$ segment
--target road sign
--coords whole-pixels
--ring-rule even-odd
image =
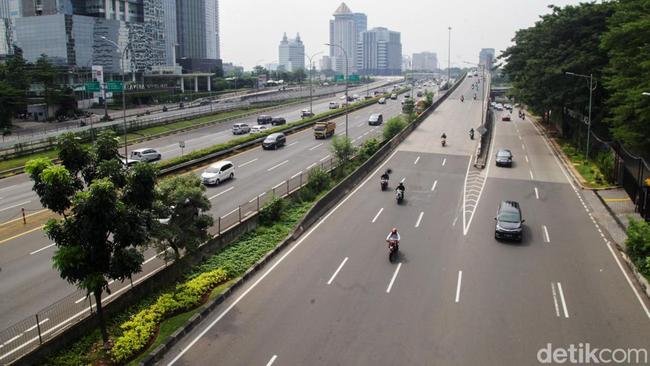
[[[99,81],[90,81],[85,83],[85,88],[86,92],[99,92],[100,90],[100,85]]]
[[[183,141],[179,141],[179,148],[185,148],[185,142]]]
[[[349,76],[349,81],[359,81],[360,79],[359,75],[354,74]]]
[[[335,80],[336,81],[342,81],[346,78],[343,77],[345,76],[341,74],[342,75],[336,75]]]
[[[107,90],[107,91],[118,92],[124,91],[123,90],[123,85],[121,81],[113,80],[106,82]]]

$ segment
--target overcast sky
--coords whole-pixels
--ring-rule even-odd
[[[382,26],[400,32],[404,56],[414,52],[429,51],[437,52],[440,65],[446,68],[447,60],[448,26],[452,26],[451,41],[451,65],[462,66],[463,61],[477,62],[480,48],[495,48],[497,55],[510,45],[516,30],[532,26],[539,16],[549,12],[548,4],[561,6],[580,3],[579,1],[559,0],[473,0],[466,1],[450,0],[441,1],[427,0],[348,0],[347,4],[353,12],[364,12],[368,18],[368,28]],[[322,45],[329,41],[329,21],[341,1],[329,0],[309,1],[285,0],[220,0],[221,57],[226,62],[234,62],[250,70],[254,65],[278,62],[278,45],[285,31],[291,39],[299,31],[308,55],[322,51],[327,53],[327,47]]]

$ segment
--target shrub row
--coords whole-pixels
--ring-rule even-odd
[[[640,273],[647,277],[645,278],[650,278],[650,223],[641,220],[637,220],[630,218],[627,231],[626,250],[628,254]]]
[[[110,353],[113,361],[120,364],[134,357],[146,347],[155,334],[160,322],[169,317],[178,313],[192,309],[200,304],[205,294],[219,284],[226,281],[228,276],[224,270],[216,269],[211,271],[203,273],[189,281],[177,286],[174,292],[161,294],[154,304],[136,314],[120,326],[123,331],[122,335],[116,339]]]

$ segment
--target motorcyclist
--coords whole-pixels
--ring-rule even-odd
[[[381,175],[380,180],[384,180],[388,181],[389,179],[389,175],[387,171],[385,172]]]
[[[447,137],[447,135],[443,132],[441,136],[441,139],[446,139]]]
[[[389,233],[386,238],[386,240],[389,244],[389,246],[391,242],[395,242],[395,244],[398,248],[399,247],[399,243],[401,238],[399,232],[398,234],[397,228],[392,228],[392,229]]]
[[[460,99],[462,103],[463,101],[464,103],[464,97],[462,94]]]
[[[396,187],[396,191],[401,191],[402,195],[403,195],[405,191],[405,187],[403,183],[404,182],[400,182],[398,186]]]
[[[470,138],[471,139],[473,140],[474,138],[474,132],[475,132],[473,128],[471,128],[469,132]]]

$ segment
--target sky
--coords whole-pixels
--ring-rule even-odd
[[[448,56],[448,27],[451,26],[451,66],[471,66],[464,62],[477,63],[480,48],[495,48],[497,56],[510,45],[517,29],[532,27],[542,14],[549,13],[548,4],[560,6],[577,4],[581,1],[561,0],[449,0],[444,1],[426,0],[350,0],[345,2],[352,11],[365,13],[368,18],[368,29],[379,26],[401,32],[403,55],[410,55],[415,52],[430,51],[437,53],[441,67],[446,67]],[[308,1],[286,0],[220,0],[221,57],[226,62],[231,62],[249,69],[258,64],[278,63],[278,45],[285,31],[291,39],[299,32],[308,55],[328,50],[323,44],[329,41],[329,21],[341,1],[329,0]],[[313,58],[317,68],[322,54]]]

